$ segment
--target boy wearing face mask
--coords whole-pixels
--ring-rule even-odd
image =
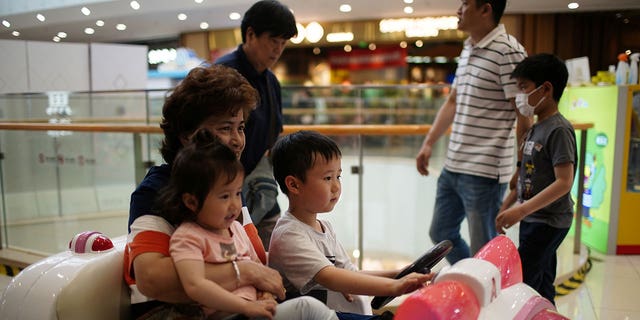
[[[520,222],[518,250],[522,261],[523,281],[554,304],[555,290],[554,284],[557,260],[556,251],[568,232],[572,222],[573,212],[573,203],[570,192],[574,179],[577,156],[575,135],[573,127],[558,111],[558,102],[567,83],[568,74],[565,64],[552,54],[539,54],[524,59],[514,70],[512,74],[521,93],[516,96],[516,104],[520,113],[526,116],[537,115],[537,120],[525,136],[525,140],[521,146],[522,160],[518,165],[518,180],[516,189],[512,190],[504,201],[496,220],[496,229],[502,234],[506,228]]]

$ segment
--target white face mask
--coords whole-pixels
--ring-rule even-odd
[[[529,96],[542,87],[542,85],[534,90],[528,93],[520,93],[516,94],[515,101],[516,106],[518,110],[523,116],[530,117],[534,115],[534,111],[536,107],[537,107],[544,101],[545,97],[539,100],[539,101],[535,106],[531,106],[528,101],[529,100]]]

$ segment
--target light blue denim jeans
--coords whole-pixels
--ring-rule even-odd
[[[446,256],[447,261],[451,264],[475,254],[483,245],[496,236],[495,219],[500,208],[508,183],[499,183],[498,179],[494,179],[453,172],[443,169],[438,179],[437,190],[434,213],[429,232],[430,237],[434,244],[444,240],[450,240],[453,244],[453,250]],[[467,217],[470,236],[470,245],[461,237],[460,228],[465,217]]]

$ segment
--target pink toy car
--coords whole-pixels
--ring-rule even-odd
[[[517,249],[512,241],[507,236],[498,236],[488,243],[472,258],[464,259],[451,266],[443,268],[434,279],[432,284],[412,294],[399,306],[394,320],[405,320],[432,319],[438,320],[463,319],[528,319],[545,320],[568,319],[556,312],[556,307],[530,287],[522,282],[522,273],[521,262]]]

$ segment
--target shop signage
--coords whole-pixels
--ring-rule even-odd
[[[346,52],[342,50],[336,50],[329,52],[329,62],[332,69],[345,69],[352,70],[373,69],[377,69],[393,67],[399,67],[406,66],[406,59],[407,53],[405,48],[377,48],[376,50],[362,49],[355,49],[350,52]]]

